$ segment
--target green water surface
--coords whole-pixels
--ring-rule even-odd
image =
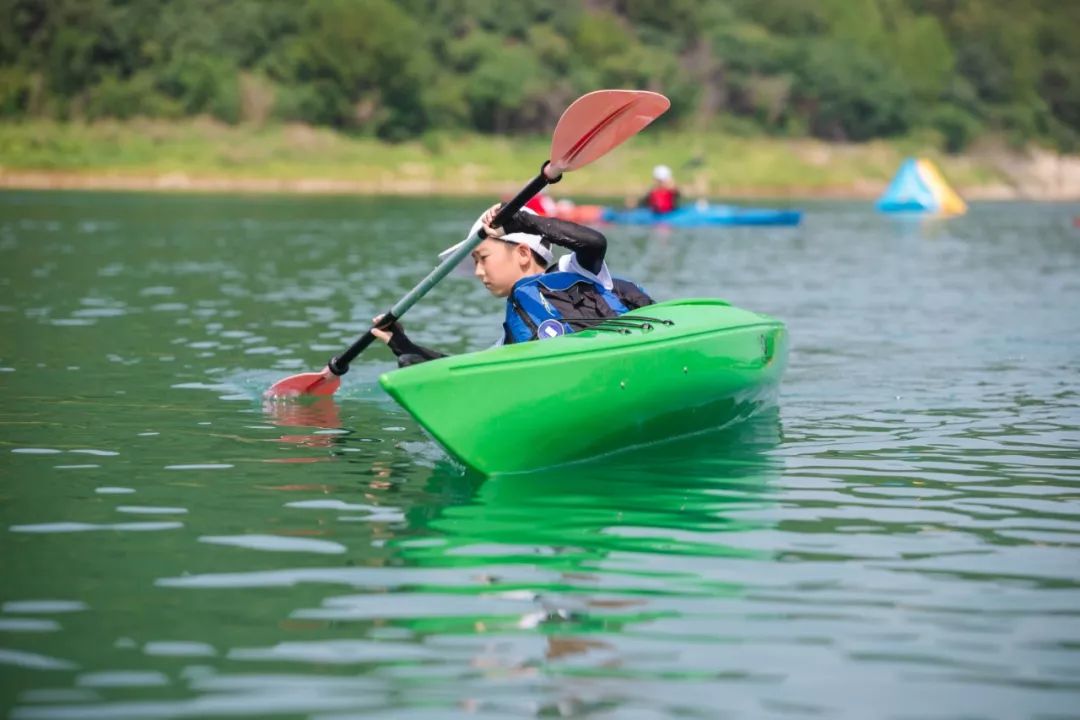
[[[610,265],[659,297],[718,296],[787,321],[793,349],[777,407],[735,427],[575,468],[487,480],[462,473],[374,383],[394,362],[381,345],[361,356],[336,399],[305,406],[262,406],[260,392],[285,374],[317,369],[431,268],[438,250],[459,240],[486,203],[461,200],[177,196],[7,192],[0,195],[0,716],[17,719],[254,717],[313,718],[589,717],[594,718],[1080,718],[1080,234],[1077,205],[975,204],[967,216],[945,222],[889,220],[862,203],[812,203],[802,227],[660,231],[608,228]],[[452,352],[483,348],[500,334],[501,306],[472,280],[449,277],[405,321],[417,341]],[[529,427],[507,427],[506,443],[529,443]]]

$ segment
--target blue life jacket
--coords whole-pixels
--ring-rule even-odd
[[[568,321],[580,318],[616,317],[628,311],[627,307],[614,293],[588,278],[573,272],[550,272],[521,279],[514,286],[508,298],[504,325],[505,335],[504,341],[508,344],[553,337],[574,332],[576,326]]]

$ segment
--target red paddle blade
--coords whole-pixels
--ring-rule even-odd
[[[328,367],[318,373],[304,373],[291,376],[277,382],[264,393],[264,398],[285,398],[303,395],[325,396],[332,395],[338,388],[341,382],[340,377],[332,373]]]
[[[551,149],[551,166],[560,173],[580,168],[605,154],[643,129],[670,107],[670,101],[661,94],[644,91],[622,90],[601,90],[584,95],[573,103],[562,115],[554,132]]]

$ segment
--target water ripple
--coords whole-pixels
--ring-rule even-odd
[[[317,370],[430,269],[437,251],[459,237],[483,203],[434,199],[253,198],[7,193],[0,196],[0,338],[0,420],[5,428],[0,516],[3,564],[0,714],[14,718],[453,717],[1072,717],[1080,691],[1080,314],[1080,253],[1067,206],[974,204],[969,215],[948,222],[892,224],[861,204],[813,203],[801,228],[676,232],[607,228],[610,266],[662,297],[719,295],[786,320],[793,347],[778,409],[721,432],[555,472],[484,480],[458,468],[376,382],[396,365],[386,348],[375,344],[357,359],[335,398],[313,403],[262,404],[261,391],[286,374]],[[404,320],[414,339],[449,353],[485,347],[500,333],[501,308],[475,281],[449,277]],[[160,514],[165,522],[115,523],[119,513]],[[532,442],[528,427],[506,428],[506,443]],[[534,412],[559,412],[556,400]]]
[[[227,545],[258,550],[276,552],[308,552],[320,554],[340,554],[345,553],[347,549],[344,545],[334,542],[309,538],[287,537],[271,535],[241,535],[237,536],[203,536],[199,538],[200,542],[223,545]]]

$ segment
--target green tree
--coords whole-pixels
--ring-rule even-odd
[[[674,103],[660,124],[692,122],[697,129],[722,119],[746,129],[859,139],[894,134],[919,126],[937,128],[952,150],[963,146],[984,128],[1007,130],[1016,141],[1049,140],[1064,148],[1080,140],[1080,45],[1075,39],[1080,3],[1057,0],[721,0],[572,0],[554,3],[545,0],[145,0],[0,0],[0,112],[6,117],[49,116],[80,118],[210,114],[231,122],[247,116],[264,118],[270,105],[274,116],[398,139],[446,128],[473,128],[494,132],[531,132],[550,126],[567,102],[581,92],[609,86],[663,90]]]
[[[422,34],[415,21],[390,0],[365,0],[358,2],[343,0],[316,0],[309,4],[299,34],[283,48],[284,56],[270,66],[281,81],[302,86],[301,101],[294,106],[305,114],[298,118],[345,127],[372,130],[383,137],[396,138],[420,132],[428,126],[427,112],[423,104],[423,85],[431,78],[430,57],[412,40]]]
[[[911,122],[910,92],[903,79],[895,70],[867,52],[835,41],[817,41],[807,46],[799,72],[800,80],[796,100],[807,115],[809,128],[816,136],[836,140],[865,140],[875,137],[895,135],[908,130]]]

